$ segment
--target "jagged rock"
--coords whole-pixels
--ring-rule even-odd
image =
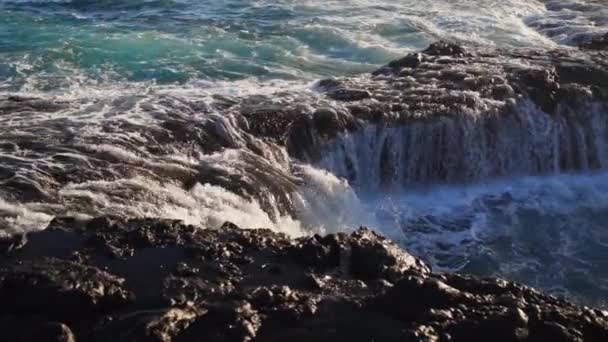
[[[350,264],[352,273],[355,277],[365,279],[374,279],[383,278],[393,281],[400,278],[405,271],[414,270],[423,273],[429,272],[428,267],[418,259],[408,254],[392,242],[372,231],[367,229],[361,229],[351,235],[350,249],[351,257]]]
[[[234,98],[216,97],[212,105],[160,95],[138,109],[150,112],[150,122],[143,126],[118,118],[102,120],[86,131],[63,120],[44,126],[0,127],[0,196],[8,202],[35,201],[56,217],[71,212],[85,213],[77,219],[55,218],[47,230],[2,240],[0,263],[0,311],[5,338],[31,340],[23,331],[25,325],[57,340],[197,341],[203,338],[219,341],[291,341],[516,340],[608,340],[607,314],[546,296],[524,286],[502,280],[434,274],[423,263],[384,238],[368,230],[295,239],[267,230],[244,230],[230,223],[218,229],[203,229],[174,220],[133,219],[105,216],[85,221],[106,209],[95,200],[84,195],[92,188],[120,207],[140,196],[148,203],[160,200],[148,185],[155,182],[189,192],[202,183],[219,186],[260,204],[270,215],[295,215],[294,196],[302,184],[291,158],[322,164],[327,151],[345,152],[334,173],[355,183],[372,180],[364,170],[374,170],[384,186],[437,181],[460,182],[509,174],[537,174],[608,167],[603,130],[593,113],[605,113],[608,96],[608,59],[603,51],[563,50],[545,51],[468,48],[440,41],[423,51],[393,62],[373,74],[319,81],[316,92],[282,93]],[[9,97],[0,99],[0,115],[20,115],[71,110],[79,104]],[[357,143],[381,154],[359,162],[360,151],[345,153]],[[14,221],[15,210],[2,210],[0,226]],[[367,165],[377,159],[380,165]]]
[[[291,251],[294,258],[304,265],[322,270],[329,268],[340,268],[345,274],[349,274],[356,278],[368,280],[399,278],[406,270],[415,269],[421,272],[428,272],[427,266],[398,247],[392,242],[363,227],[349,236],[342,233],[329,235],[323,238],[319,236],[308,237],[299,239]]]
[[[76,342],[75,336],[69,327],[64,324],[60,323],[52,322],[47,322],[42,324],[38,329],[34,329],[32,341],[45,342]]]
[[[484,279],[454,274],[433,274],[423,263],[378,234],[366,229],[353,232],[309,237],[294,240],[269,230],[246,230],[228,222],[219,229],[204,229],[169,220],[140,219],[136,220],[103,217],[86,222],[64,218],[55,220],[47,230],[30,234],[24,246],[0,257],[0,325],[4,338],[17,341],[46,341],[88,341],[198,341],[202,338],[212,341],[371,341],[466,341],[491,339],[501,341],[535,341],[558,340],[605,341],[608,337],[608,314],[544,295],[525,286],[497,279]]]
[[[327,95],[331,98],[335,100],[347,102],[354,101],[358,101],[371,98],[372,96],[368,91],[348,88],[342,88],[340,89],[335,89],[328,92]]]
[[[101,318],[98,324],[90,330],[87,336],[87,341],[113,341],[120,342],[145,341],[170,342],[181,333],[187,329],[199,317],[204,316],[207,312],[205,309],[188,307],[182,308],[173,307],[159,310],[143,311],[125,314],[124,316],[112,316]]]
[[[418,54],[411,54],[380,69],[372,75],[339,79],[322,89],[360,88],[369,92],[372,98],[348,103],[351,126],[334,126],[338,133],[333,135],[309,125],[298,129],[288,147],[291,154],[301,159],[321,166],[359,186],[371,186],[371,190],[437,182],[464,183],[502,176],[550,174],[571,170],[594,170],[608,167],[608,157],[603,148],[608,142],[595,138],[605,136],[604,126],[608,83],[608,60],[601,52],[512,50],[466,49],[452,43],[439,42]],[[507,141],[519,140],[517,147]]]
[[[257,312],[246,302],[234,302],[230,303],[210,306],[208,313],[192,324],[192,326],[182,335],[174,340],[187,342],[192,341],[198,341],[202,336],[207,341],[222,342],[227,341],[244,342],[253,341],[256,337],[261,324],[260,318]]]
[[[41,112],[56,112],[67,107],[69,105],[64,102],[58,102],[32,97],[25,97],[12,95],[0,100],[0,114],[6,114],[14,112],[19,112],[35,110]]]
[[[582,45],[579,46],[584,49],[595,50],[608,50],[608,33],[605,34],[605,35],[597,37],[588,42],[582,44]]]
[[[131,295],[123,286],[124,280],[97,268],[73,262],[51,258],[44,258],[34,261],[24,261],[6,264],[0,268],[0,302],[4,311],[10,313],[27,313],[35,315],[41,315],[54,319],[75,319],[81,316],[92,316],[121,307],[131,300]]]
[[[391,68],[415,68],[422,63],[423,59],[423,55],[420,53],[413,53],[415,54],[410,54],[401,59],[394,61],[391,62],[387,65]]]
[[[474,301],[468,293],[464,293],[452,287],[440,280],[432,278],[427,278],[423,276],[408,276],[398,282],[384,295],[378,298],[378,306],[383,310],[388,309],[391,314],[400,319],[408,321],[413,321],[417,320],[430,309],[440,310],[457,306],[461,303],[465,305],[474,303]],[[403,305],[390,305],[393,303],[400,303]]]
[[[192,239],[197,229],[192,226],[184,226],[180,221],[174,220],[149,220],[145,219],[138,221],[137,229],[134,229],[128,225],[125,225],[123,220],[117,218],[105,217],[101,217],[92,220],[87,224],[86,229],[89,234],[87,238],[87,244],[105,250],[111,255],[115,257],[123,257],[132,255],[136,249],[156,247],[166,247],[183,245]]]
[[[454,43],[442,41],[433,43],[426,49],[422,53],[433,56],[466,56],[467,52],[464,47]]]
[[[0,253],[4,253],[6,254],[19,249],[24,246],[27,242],[27,238],[25,234],[18,234],[0,238]]]
[[[330,108],[321,108],[314,112],[313,117],[314,124],[316,129],[322,134],[326,134],[330,135],[335,133],[341,131],[345,125],[342,119],[338,113],[334,109]]]

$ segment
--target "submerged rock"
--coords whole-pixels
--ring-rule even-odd
[[[479,340],[518,341],[605,341],[608,337],[608,314],[598,310],[577,306],[518,284],[498,279],[481,279],[465,275],[432,273],[426,265],[383,237],[367,229],[295,240],[269,230],[246,230],[229,223],[218,229],[203,229],[168,220],[130,220],[102,217],[85,223],[67,219],[56,219],[47,230],[29,234],[26,245],[0,256],[0,323],[4,338],[17,341],[259,341],[468,341]]]

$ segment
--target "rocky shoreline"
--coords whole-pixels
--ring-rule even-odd
[[[522,285],[498,279],[481,279],[465,275],[433,273],[425,264],[381,236],[364,228],[348,234],[343,233],[294,239],[266,229],[247,230],[226,222],[220,229],[202,229],[175,221],[146,219],[135,220],[101,217],[82,223],[71,218],[55,219],[46,230],[3,240],[0,262],[0,293],[2,340],[15,341],[312,341],[608,341],[608,312],[579,306],[541,293]]]
[[[128,207],[134,198],[147,203],[162,203],[149,188],[153,182],[189,191],[198,184],[212,184],[258,202],[266,212],[295,216],[294,199],[302,184],[295,161],[320,165],[353,182],[374,177],[386,186],[431,182],[465,182],[511,174],[546,174],[570,171],[605,169],[608,165],[605,111],[608,100],[608,60],[601,37],[587,50],[561,50],[551,51],[472,49],[442,42],[393,62],[370,75],[319,81],[315,94],[281,93],[240,98],[216,96],[211,104],[167,96],[142,100],[138,106],[151,120],[142,126],[114,116],[81,125],[77,120],[46,118],[45,113],[81,114],[78,103],[13,96],[0,99],[0,117],[10,118],[0,131],[0,197],[11,203],[34,204],[42,216],[56,217],[45,230],[22,235],[18,227],[7,232],[13,235],[0,241],[0,318],[3,341],[486,341],[608,341],[608,312],[579,306],[512,282],[454,274],[434,274],[427,265],[370,230],[294,239],[274,231],[242,229],[228,222],[218,229],[204,229],[169,220],[141,219],[104,216],[104,203],[118,203],[114,209]],[[347,153],[349,133],[377,154],[357,162],[358,150]],[[0,225],[16,222],[23,209],[0,205]],[[118,113],[130,110],[134,99],[120,99]],[[374,142],[356,135],[372,127]],[[41,123],[31,124],[31,115],[42,115]],[[357,163],[364,163],[373,174],[364,173]],[[79,219],[60,218],[77,211]],[[93,196],[105,192],[103,201]]]

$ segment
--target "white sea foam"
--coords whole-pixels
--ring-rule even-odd
[[[299,194],[301,198],[297,208],[297,217],[314,233],[328,233],[340,231],[349,231],[361,226],[375,227],[373,215],[368,214],[354,190],[346,180],[337,177],[329,172],[305,165],[298,165],[296,173],[303,178],[305,185],[301,187]]]
[[[510,178],[466,186],[437,186],[425,189],[412,189],[405,192],[364,195],[362,201],[366,206],[367,212],[373,213],[379,230],[405,246],[407,250],[422,257],[434,266],[436,270],[451,271],[457,270],[488,275],[497,275],[525,282],[533,286],[550,290],[554,293],[572,296],[581,301],[581,292],[596,306],[608,291],[608,273],[598,263],[597,257],[608,252],[608,232],[605,228],[605,221],[608,216],[608,174],[604,173]],[[572,288],[572,282],[577,282],[577,288]],[[586,274],[585,279],[580,279],[580,274]]]
[[[162,183],[141,177],[114,181],[97,181],[68,185],[59,192],[65,200],[78,201],[81,214],[89,216],[111,215],[129,218],[157,217],[181,220],[188,224],[192,224],[202,227],[220,227],[225,221],[230,221],[244,228],[269,228],[295,236],[300,236],[305,234],[300,223],[290,217],[280,217],[274,222],[270,217],[255,201],[243,198],[221,187],[208,184],[197,184],[190,190],[186,190],[170,182]],[[69,207],[65,210],[76,210]]]
[[[77,207],[66,206],[57,215],[78,212],[83,216],[114,215],[124,217],[156,217],[177,219],[202,227],[218,227],[226,221],[230,221],[244,228],[269,228],[295,237],[313,233],[323,233],[350,230],[362,225],[372,225],[371,216],[364,213],[363,207],[354,191],[345,180],[341,180],[329,173],[309,166],[298,166],[298,174],[306,181],[297,194],[296,207],[298,218],[282,215],[276,207],[272,210],[274,218],[255,201],[241,197],[219,186],[208,184],[198,184],[188,191],[170,182],[160,182],[141,177],[111,181],[95,181],[67,185],[59,193],[66,202],[78,203]],[[227,173],[240,171],[226,169]],[[230,168],[228,160],[226,160],[226,168]]]
[[[0,197],[0,236],[16,234],[43,229],[49,224],[53,217],[53,216],[43,212],[35,211],[36,204],[25,205],[17,203],[8,203]]]

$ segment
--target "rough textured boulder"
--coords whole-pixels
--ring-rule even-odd
[[[168,220],[127,220],[101,216],[86,223],[71,219],[55,219],[45,231],[29,234],[18,247],[5,251],[0,258],[0,324],[4,338],[14,341],[218,341],[464,341],[482,340],[515,341],[603,341],[608,340],[608,313],[578,306],[543,294],[521,285],[497,279],[480,279],[464,275],[432,273],[427,266],[380,235],[363,228],[354,232],[292,239],[269,230],[246,230],[229,223],[218,229],[204,229]]]
[[[79,319],[85,315],[97,315],[119,307],[129,301],[130,294],[122,286],[123,280],[97,268],[69,261],[44,257],[34,262],[30,261],[23,261],[8,264],[0,268],[0,301],[4,309],[13,313],[21,312],[69,320]]]

